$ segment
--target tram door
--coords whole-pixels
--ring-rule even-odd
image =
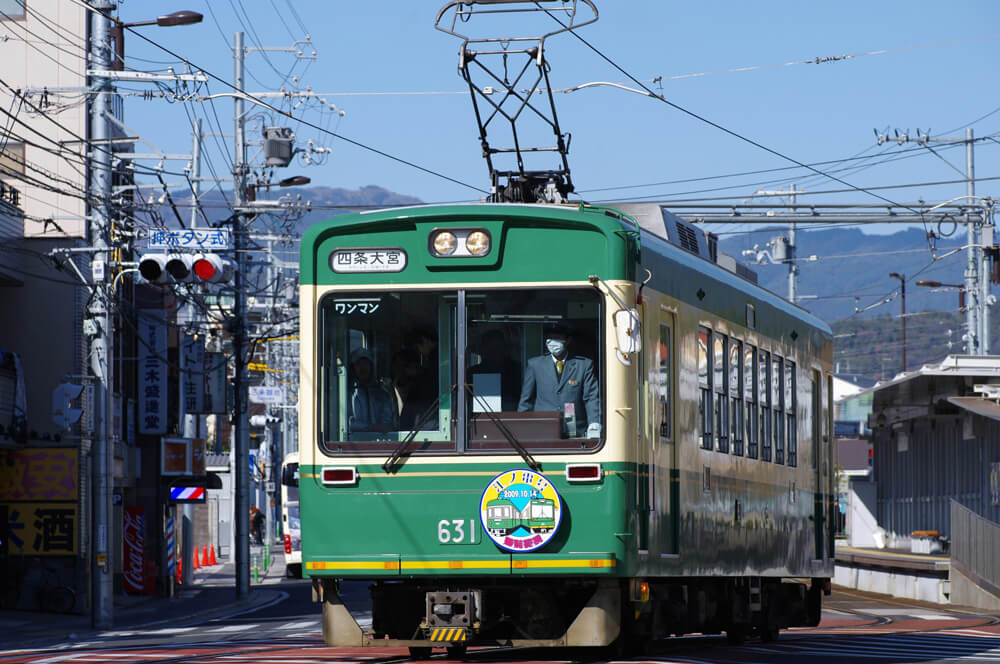
[[[657,547],[661,554],[677,554],[678,526],[677,507],[679,496],[679,476],[677,470],[675,423],[676,381],[675,340],[675,315],[666,309],[660,309],[658,334],[653,335],[656,351],[650,354],[650,383],[654,386],[653,433],[650,449],[650,468],[649,477],[651,516],[657,523],[650,525],[657,538]]]
[[[823,480],[826,446],[823,440],[823,384],[821,372],[814,369],[811,373],[810,387],[811,393],[810,413],[812,448],[812,469],[815,475],[814,494],[815,559],[824,559],[825,508],[826,504],[825,487]]]

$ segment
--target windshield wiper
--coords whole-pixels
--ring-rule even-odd
[[[469,394],[473,399],[477,399],[484,410],[483,412],[497,428],[507,441],[521,456],[525,462],[532,470],[541,471],[541,463],[537,461],[517,439],[504,422],[495,416],[486,403],[483,396],[475,393],[471,385],[466,384],[465,387]]]
[[[387,473],[392,473],[399,469],[397,465],[404,453],[420,431],[422,426],[429,420],[431,416],[437,409],[444,394],[455,390],[456,384],[452,384],[448,391],[440,393],[430,406],[423,411],[411,430],[407,434],[388,459],[382,465],[383,470]]]

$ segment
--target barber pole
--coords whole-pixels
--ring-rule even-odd
[[[199,501],[204,500],[205,494],[205,489],[202,487],[172,487],[170,491],[171,491],[170,499],[176,501]]]
[[[168,578],[173,578],[175,569],[175,535],[174,520],[171,515],[166,521],[165,543],[166,549],[166,565]]]

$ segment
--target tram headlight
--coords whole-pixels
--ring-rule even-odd
[[[458,245],[456,235],[449,231],[438,231],[433,235],[431,245],[434,254],[440,256],[451,256],[456,250]]]
[[[474,256],[485,256],[490,250],[491,243],[489,234],[484,231],[474,231],[467,236],[465,243],[466,249]]]

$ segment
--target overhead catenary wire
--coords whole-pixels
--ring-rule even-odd
[[[656,94],[634,76],[567,25],[550,11],[541,7],[540,3],[534,2],[542,10],[554,21],[567,30],[578,40],[635,84],[640,86],[649,96],[660,101],[674,109],[740,140],[780,158],[840,183],[854,191],[867,194],[898,207],[906,207],[865,188],[854,185],[835,176],[808,165],[775,149],[768,147],[753,139],[743,135],[669,100],[665,96]]]
[[[292,120],[297,120],[304,125],[352,145],[433,176],[473,190],[483,194],[489,193],[481,188],[410,161],[343,135],[326,129],[312,122],[298,118],[293,114],[278,108],[238,88],[221,77],[181,56],[172,50],[139,32],[131,28],[125,28],[132,34],[161,50],[176,58],[185,60],[201,71],[207,76],[217,81],[237,94],[243,95],[246,99],[275,113]],[[84,6],[92,11],[98,11],[85,0],[71,0],[76,4]]]

